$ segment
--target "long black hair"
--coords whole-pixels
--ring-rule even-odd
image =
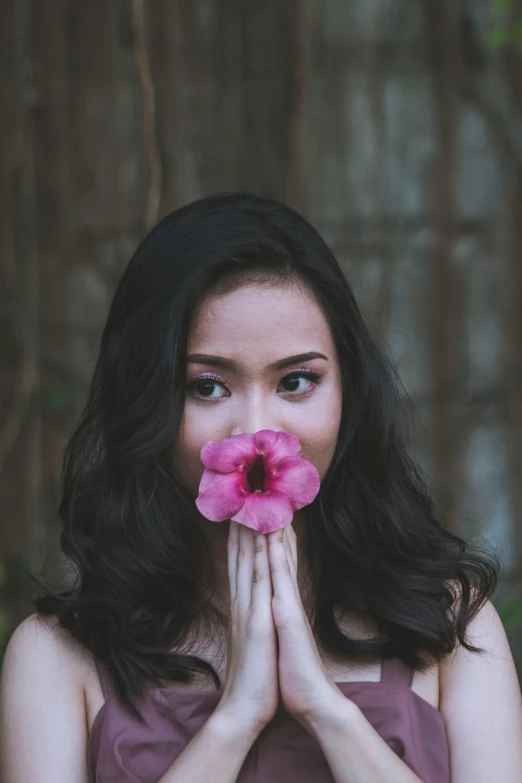
[[[472,652],[483,652],[466,641],[466,626],[496,589],[502,567],[495,552],[470,545],[445,529],[419,469],[410,456],[401,424],[405,394],[391,357],[365,322],[343,272],[320,234],[296,211],[277,202],[246,193],[228,193],[209,196],[182,207],[163,218],[139,245],[119,282],[107,318],[85,408],[65,450],[61,476],[61,548],[72,567],[72,577],[60,592],[47,589],[33,602],[38,613],[50,614],[99,660],[108,665],[121,699],[136,717],[142,718],[130,696],[139,694],[145,682],[192,681],[196,673],[210,675],[216,688],[223,686],[213,666],[200,657],[180,653],[198,616],[220,617],[204,597],[197,577],[211,556],[193,519],[194,503],[171,465],[171,447],[182,420],[185,399],[187,338],[192,316],[202,299],[212,293],[226,293],[250,281],[297,281],[312,293],[329,324],[339,358],[342,384],[342,414],[336,450],[317,497],[307,509],[310,566],[314,588],[313,630],[323,649],[360,662],[398,656],[415,669],[425,671],[431,659],[439,662],[459,642]],[[338,608],[374,620],[379,633],[372,639],[353,639],[338,626]]]

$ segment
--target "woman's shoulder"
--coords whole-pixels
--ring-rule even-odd
[[[16,682],[20,679],[25,682],[44,680],[66,690],[74,698],[83,699],[84,688],[94,668],[91,653],[82,645],[65,629],[61,626],[56,616],[34,613],[22,621],[13,632],[6,648],[1,674],[7,673]],[[39,691],[36,687],[35,698]]]
[[[6,657],[16,654],[26,656],[28,661],[34,658],[42,667],[53,666],[59,666],[67,669],[80,668],[89,658],[89,653],[69,632],[60,625],[58,618],[54,615],[44,615],[40,613],[34,613],[22,621],[15,629],[9,641],[6,651]]]
[[[0,732],[16,779],[35,779],[48,764],[49,772],[42,780],[70,779],[68,772],[73,767],[80,770],[84,760],[87,737],[83,676],[87,662],[82,648],[59,624],[57,618],[33,614],[18,625],[10,639],[4,655],[0,686]],[[63,744],[63,753],[52,755],[58,736]]]

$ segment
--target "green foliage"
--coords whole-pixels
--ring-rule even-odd
[[[56,416],[70,412],[72,405],[72,397],[70,389],[65,386],[57,386],[50,389],[43,395],[43,408],[46,413],[52,416]]]
[[[512,11],[515,4],[513,0],[493,0],[493,7],[495,11],[499,14],[508,14]]]
[[[522,53],[522,6],[520,0],[491,0],[494,13],[496,17],[496,23],[489,33],[487,41],[490,49],[496,51],[503,48],[509,47],[513,48]]]
[[[506,630],[516,630],[522,627],[522,600],[515,597],[511,597],[504,600],[500,605],[496,607],[499,615]]]

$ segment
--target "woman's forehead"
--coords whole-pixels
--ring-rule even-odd
[[[206,352],[210,341],[216,345],[235,342],[243,339],[272,341],[285,340],[308,340],[315,334],[328,333],[328,328],[322,312],[312,295],[293,286],[249,285],[227,294],[211,297],[203,301],[194,315],[189,336],[190,352],[204,351],[199,344],[204,342]]]

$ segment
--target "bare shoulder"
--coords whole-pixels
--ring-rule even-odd
[[[493,603],[488,598],[483,603],[469,624],[466,631],[466,640],[470,644],[485,651],[481,653],[472,653],[458,642],[452,653],[446,656],[440,664],[441,688],[448,690],[455,678],[459,668],[467,664],[478,666],[493,664],[495,660],[511,661],[514,669],[513,658],[506,633],[501,619]],[[460,608],[462,598],[460,584],[451,584],[456,596],[454,604],[450,611],[451,615],[455,616]],[[476,590],[472,587],[471,594],[476,596]]]
[[[16,648],[17,654],[28,649],[33,651],[36,645],[39,655],[50,656],[58,656],[59,660],[71,662],[82,657],[84,649],[66,630],[61,627],[56,617],[52,615],[45,615],[34,613],[21,622],[12,635],[7,649]]]
[[[0,684],[0,754],[5,766],[2,778],[14,783],[24,780],[50,781],[60,779],[83,783],[88,779],[85,764],[85,751],[87,735],[85,702],[82,675],[86,663],[83,649],[58,623],[56,618],[33,614],[22,622],[15,630],[8,644],[3,663]]]
[[[472,653],[460,644],[442,662],[440,668],[441,712],[445,719],[451,758],[451,780],[456,782],[496,780],[500,783],[522,783],[522,699],[518,677],[509,643],[500,617],[493,604],[488,599],[468,625],[466,640],[475,647],[483,649],[484,653]]]
[[[81,689],[87,672],[91,667],[91,657],[89,652],[61,627],[56,617],[35,613],[24,620],[15,630],[10,639],[5,653],[4,666],[13,673],[24,670],[24,678],[35,676],[57,677],[63,682],[66,678],[70,686],[74,683]]]
[[[458,643],[452,653],[446,656],[441,663],[440,670],[441,693],[448,697],[452,688],[458,684],[461,675],[470,676],[471,671],[477,675],[492,677],[499,674],[503,677],[507,674],[511,675],[511,683],[520,692],[517,675],[512,654],[507,636],[501,619],[495,607],[491,601],[487,600],[479,610],[468,626],[466,634],[466,639],[468,643],[485,651],[481,653],[473,653]]]

